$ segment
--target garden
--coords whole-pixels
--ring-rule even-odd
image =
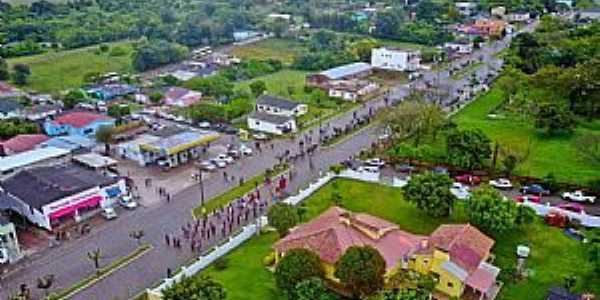
[[[540,220],[536,219],[534,223],[525,228],[496,237],[496,245],[492,251],[495,255],[495,264],[505,271],[500,276],[505,283],[497,299],[542,299],[550,286],[561,285],[565,276],[574,276],[578,278],[575,291],[585,290],[600,293],[600,279],[592,277],[592,268],[587,261],[583,246],[577,241],[567,236],[559,229],[544,225]],[[307,221],[316,216],[332,205],[332,193],[340,193],[342,206],[352,211],[363,212],[395,222],[404,230],[422,234],[429,234],[440,224],[466,222],[464,207],[461,203],[457,204],[449,217],[437,218],[430,217],[403,199],[403,194],[400,189],[344,179],[336,179],[334,183],[330,183],[305,200],[303,221]],[[227,292],[227,299],[258,299],[280,300],[287,299],[276,289],[273,275],[263,264],[263,259],[272,251],[271,247],[278,238],[277,233],[272,232],[253,238],[222,259],[225,262],[210,267],[200,274],[210,276],[223,285]],[[529,277],[521,281],[513,281],[511,274],[507,274],[508,270],[513,270],[516,263],[516,245],[527,244],[532,250],[526,266],[529,270]],[[252,283],[247,282],[251,277]]]

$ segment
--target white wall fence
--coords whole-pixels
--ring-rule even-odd
[[[570,220],[571,219],[575,219],[581,222],[581,225],[588,227],[600,227],[600,216],[596,216],[588,215],[584,213],[577,213],[551,206],[549,203],[544,204],[540,204],[532,202],[525,202],[522,204],[531,207],[536,213],[536,214],[542,217],[546,216],[550,211],[557,211],[564,215],[568,216]]]

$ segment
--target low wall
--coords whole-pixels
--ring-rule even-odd
[[[551,206],[549,203],[544,204],[540,204],[532,202],[525,202],[522,204],[531,207],[535,211],[537,215],[544,217],[551,211],[557,211],[567,216],[571,219],[575,219],[581,222],[582,225],[586,227],[592,227],[596,228],[600,227],[600,216],[594,216],[588,215],[584,213],[577,213]]]

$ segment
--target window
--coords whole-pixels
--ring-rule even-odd
[[[431,273],[431,274],[433,278],[434,282],[438,283],[440,280],[440,275],[434,272]]]

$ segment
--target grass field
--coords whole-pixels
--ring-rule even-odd
[[[383,46],[394,47],[402,49],[411,50],[422,50],[426,48],[428,48],[428,46],[419,44],[404,42],[388,39],[377,38],[376,40]]]
[[[526,267],[531,268],[531,278],[521,282],[504,281],[505,285],[497,299],[504,300],[529,299],[543,299],[548,286],[562,285],[563,275],[576,275],[579,279],[576,291],[589,290],[596,293],[600,292],[600,279],[591,278],[591,268],[586,264],[584,250],[580,243],[566,236],[558,229],[545,226],[541,221],[537,221],[524,231],[516,231],[496,239],[496,244],[493,250],[496,256],[495,264],[505,270],[515,265],[516,261],[515,252],[516,246],[520,244],[528,244],[532,251]],[[343,179],[338,179],[339,189],[342,195],[344,207],[355,212],[365,212],[395,222],[404,230],[422,234],[430,234],[439,224],[448,223],[465,222],[464,212],[460,203],[448,219],[433,219],[420,212],[412,205],[403,200],[402,193],[399,189]],[[274,232],[252,239],[225,257],[229,265],[227,269],[220,271],[211,266],[202,273],[210,275],[223,284],[228,292],[227,300],[281,300],[286,299],[276,291],[272,274],[262,264],[262,259],[271,251],[271,247],[278,237]],[[332,185],[328,184],[306,200],[306,220],[313,218],[331,206]],[[252,285],[246,282],[251,277]],[[500,275],[504,278],[511,278],[506,275]]]
[[[66,51],[54,52],[50,52],[38,55],[8,59],[10,65],[21,63],[27,64],[31,69],[31,75],[28,80],[26,88],[48,93],[53,93],[60,92],[64,90],[81,86],[85,75],[91,73],[126,72],[132,71],[131,62],[131,54],[133,50],[131,42],[119,42],[115,43],[108,43],[111,49],[118,46],[125,50],[125,54],[120,56],[110,56],[109,53],[97,53],[98,46],[84,48]]]
[[[243,59],[276,59],[281,61],[285,64],[291,64],[296,56],[299,55],[303,48],[302,44],[296,41],[287,39],[269,38],[271,39],[264,40],[254,43],[234,47],[230,52],[232,54]]]
[[[549,137],[535,129],[530,119],[526,120],[513,116],[508,115],[505,119],[490,120],[487,116],[491,108],[502,102],[501,93],[498,89],[493,89],[488,93],[484,95],[453,117],[454,121],[462,128],[478,128],[482,130],[494,141],[499,142],[501,146],[525,152],[529,149],[529,154],[525,161],[517,167],[517,173],[530,176],[543,177],[552,171],[558,179],[562,181],[581,183],[585,183],[590,179],[600,177],[600,164],[585,159],[576,148],[577,138],[588,133],[600,135],[600,122],[589,123],[585,126],[579,126],[572,135],[555,137]]]

